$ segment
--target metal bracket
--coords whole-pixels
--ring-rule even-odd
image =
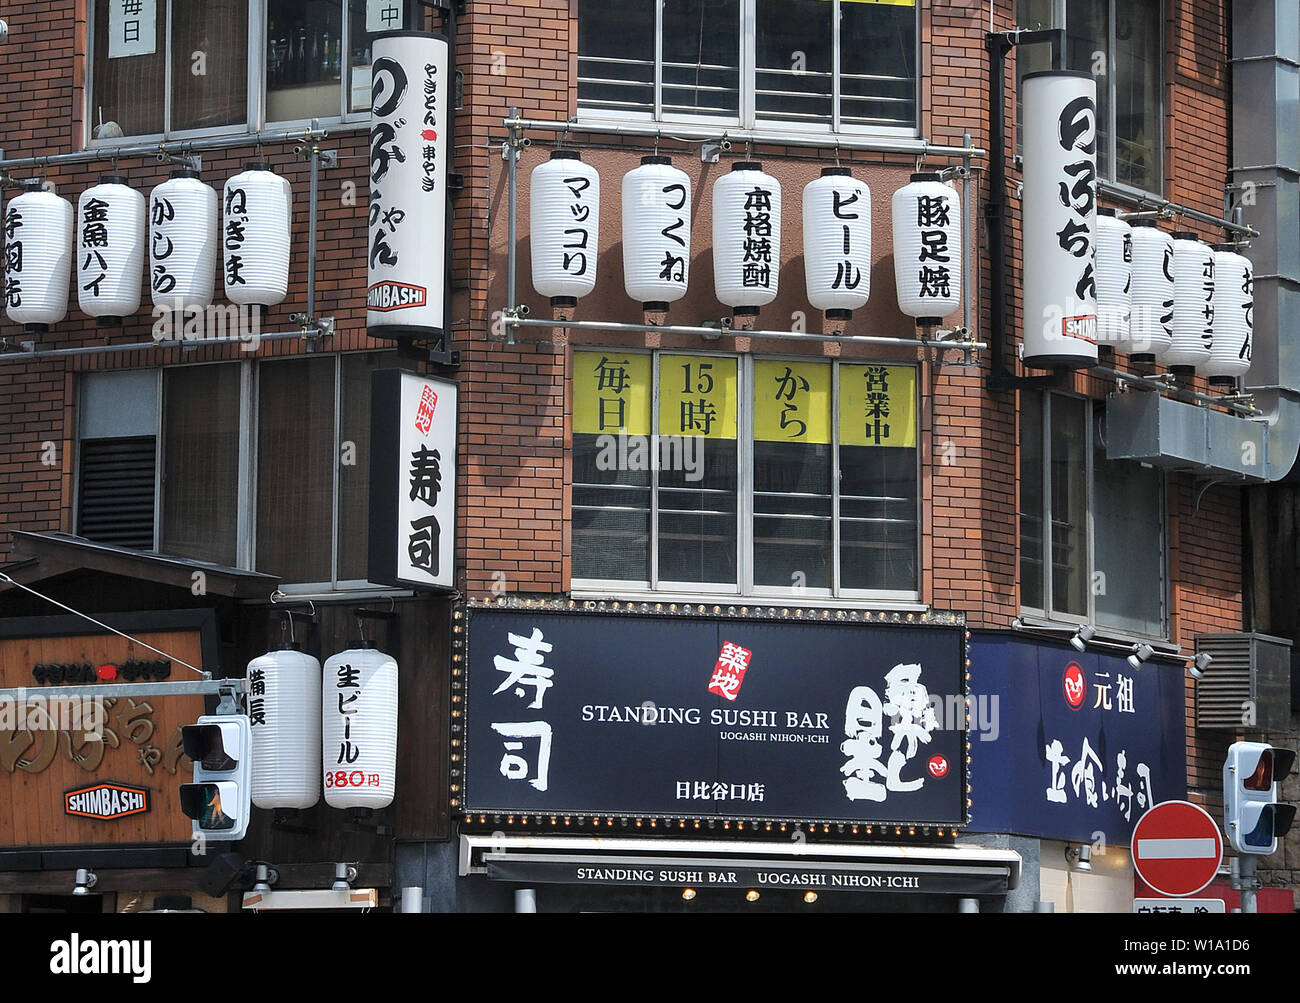
[[[449,172],[447,176],[447,184],[449,191],[457,192],[463,190],[465,186],[465,177],[463,173],[459,172]]]
[[[397,340],[398,357],[426,362],[440,367],[452,369],[460,367],[462,354],[457,350],[448,348],[448,338],[445,333],[436,339],[426,340],[403,338]]]
[[[289,318],[292,323],[300,325],[301,338],[307,342],[307,351],[313,353],[319,351],[321,341],[326,337],[332,337],[335,333],[335,317],[326,317],[314,318],[305,313],[292,313]]]

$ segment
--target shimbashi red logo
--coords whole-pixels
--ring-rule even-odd
[[[946,775],[949,769],[949,764],[945,757],[941,755],[935,755],[929,759],[927,766],[928,771],[932,777],[938,779]]]
[[[1071,661],[1066,667],[1062,682],[1063,694],[1068,705],[1075,710],[1079,709],[1084,702],[1086,687],[1086,676],[1077,662]]]
[[[752,655],[751,650],[728,641],[723,644],[707,690],[731,701],[736,700]]]

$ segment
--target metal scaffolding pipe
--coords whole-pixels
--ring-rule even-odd
[[[156,350],[174,348],[198,348],[210,345],[227,345],[243,339],[190,339],[178,338],[154,341],[114,345],[101,345],[27,351],[0,351],[0,363],[24,361],[46,358],[107,354],[123,352]],[[302,339],[304,335],[301,330],[290,332],[283,332],[253,335],[245,343],[276,341],[291,339]]]
[[[1174,203],[1168,200],[1134,192],[1127,188],[1099,179],[1097,183],[1098,192],[1118,201],[1126,202],[1140,207],[1147,206],[1153,207],[1156,212],[1182,216],[1222,228],[1230,232],[1249,237],[1260,237],[1260,232],[1254,228]]]
[[[1116,381],[1137,385],[1157,392],[1168,393],[1172,396],[1184,395],[1199,402],[1218,406],[1243,416],[1252,417],[1260,414],[1256,409],[1248,405],[1235,403],[1189,389],[1170,385],[1158,379],[1128,373],[1102,366],[1088,368],[1088,374],[1108,377]]]

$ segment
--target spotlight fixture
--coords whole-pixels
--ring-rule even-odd
[[[760,893],[756,890],[751,889],[747,892],[745,897],[748,902],[752,903],[758,901],[760,897]]]
[[[1133,645],[1133,653],[1128,656],[1126,660],[1130,666],[1135,670],[1140,669],[1143,662],[1150,658],[1153,653],[1153,649],[1150,645],[1143,643]]]
[[[803,899],[806,904],[814,904],[818,899],[818,893],[810,890],[805,892]]]
[[[1090,861],[1091,855],[1091,846],[1087,844],[1082,844],[1078,846],[1066,845],[1064,856],[1067,862],[1075,871],[1088,872],[1092,870]]]
[[[681,896],[684,901],[690,901],[694,899],[697,894],[695,889],[689,887],[682,889],[682,894]]]
[[[1076,650],[1080,652],[1085,651],[1087,642],[1093,638],[1095,634],[1095,628],[1090,625],[1082,625],[1069,640],[1069,644]]]
[[[352,882],[357,880],[358,872],[355,866],[345,863],[335,863],[335,878],[330,890],[339,891],[351,891]]]
[[[1193,679],[1200,680],[1213,660],[1212,656],[1206,652],[1201,652],[1196,654],[1192,661],[1188,664],[1188,671]]]
[[[97,875],[91,870],[82,868],[76,870],[75,877],[75,885],[72,894],[75,896],[84,896],[89,894],[89,890],[95,887],[97,883]]]
[[[1012,620],[1011,624],[1011,628],[1018,631],[1024,629],[1024,624],[1022,620],[1017,617]]]

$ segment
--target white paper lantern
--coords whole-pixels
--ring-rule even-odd
[[[1026,366],[1039,368],[1092,366],[1097,362],[1097,331],[1095,269],[1096,148],[1097,136],[1096,83],[1091,75],[1066,70],[1026,74],[1021,87],[1023,114],[1023,361]]]
[[[251,803],[261,808],[310,808],[320,800],[322,773],[321,705],[322,683],[321,667],[318,660],[289,645],[257,657],[247,665],[248,705],[252,736]]]
[[[819,178],[809,183],[803,190],[803,239],[807,293],[810,304],[832,319],[849,319],[853,310],[867,305],[870,290],[871,246],[871,201],[869,188],[865,183],[852,177],[849,168],[823,168]]]
[[[322,771],[325,802],[335,808],[382,808],[392,803],[395,787],[398,705],[398,663],[372,647],[356,646],[330,657],[324,665],[321,695]]]
[[[100,183],[84,191],[78,200],[76,217],[77,283],[79,306],[84,313],[97,319],[101,326],[118,324],[139,310],[146,241],[146,209],[144,196],[126,185],[123,177],[101,176]]]
[[[937,173],[912,173],[910,183],[894,192],[891,202],[895,277],[899,309],[903,314],[916,318],[918,325],[937,326],[960,306],[962,277],[961,210],[958,195],[951,187],[941,182]]]
[[[283,301],[288,292],[292,198],[290,182],[272,172],[268,163],[249,163],[244,171],[226,181],[223,194],[223,265],[225,295],[233,304],[273,306]]]
[[[10,320],[24,325],[28,331],[42,331],[66,317],[73,255],[74,211],[70,202],[50,192],[31,190],[11,198],[4,213],[5,255],[4,297],[6,313]]]
[[[571,307],[576,305],[577,299],[592,292],[596,283],[599,228],[600,180],[595,168],[581,161],[579,154],[572,150],[555,150],[549,160],[538,165],[532,172],[530,180],[530,240],[533,285],[538,294],[549,297],[553,306]]]
[[[1157,229],[1154,220],[1135,220],[1132,225],[1133,248],[1131,309],[1129,350],[1133,362],[1151,363],[1171,343],[1174,302],[1173,242],[1169,235]]]
[[[713,269],[716,298],[739,316],[757,316],[759,308],[772,302],[777,294],[780,265],[781,189],[777,179],[763,172],[761,162],[740,161],[732,164],[730,172],[718,178],[712,192]]]
[[[377,337],[420,337],[432,341],[443,335],[445,324],[448,142],[450,119],[454,112],[454,88],[449,75],[449,48],[445,36],[419,31],[386,32],[374,40],[370,78],[371,102],[367,303],[366,328]]]
[[[1096,286],[1097,342],[1099,347],[1124,348],[1130,341],[1129,331],[1131,308],[1132,252],[1132,228],[1124,221],[1119,219],[1115,209],[1098,208],[1096,220]]]
[[[1250,369],[1253,341],[1253,265],[1230,244],[1214,245],[1215,271],[1213,337],[1210,360],[1199,368],[1213,386],[1230,386]]]
[[[1194,367],[1209,362],[1213,337],[1214,251],[1191,231],[1180,231],[1173,234],[1174,255],[1173,266],[1175,285],[1171,344],[1158,355],[1159,361],[1181,375],[1190,375]]]
[[[153,305],[179,311],[189,307],[205,308],[213,302],[218,244],[218,195],[212,187],[198,180],[198,173],[185,167],[172,171],[170,178],[153,189],[149,202],[149,245],[150,285]]]
[[[663,310],[684,296],[688,288],[691,238],[691,184],[687,173],[671,166],[670,158],[662,156],[642,157],[641,165],[624,175],[622,186],[622,224],[624,280],[627,294],[648,310]]]

